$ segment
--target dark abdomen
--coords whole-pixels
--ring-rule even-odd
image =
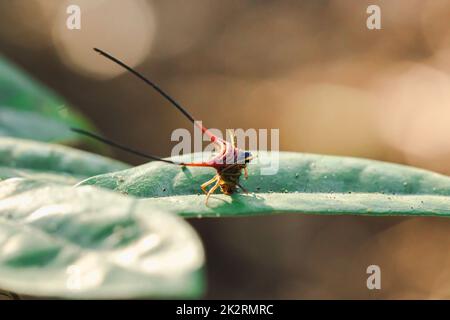
[[[229,195],[235,192],[237,188],[242,171],[243,166],[239,165],[231,165],[228,167],[226,167],[221,170],[218,170],[218,174],[220,175],[219,187],[220,185],[221,190],[224,194]]]

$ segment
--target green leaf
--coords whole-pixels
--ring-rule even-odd
[[[59,174],[61,179],[69,181],[71,177],[78,181],[90,176],[128,168],[129,166],[118,161],[83,151],[59,145],[20,139],[0,137],[0,169],[0,178],[20,177],[44,178],[47,180],[56,181]]]
[[[191,168],[182,170],[180,167],[160,162],[154,162],[122,171],[92,177],[80,183],[80,185],[95,185],[138,197],[151,198],[145,201],[162,209],[171,210],[185,216],[233,216],[259,214],[286,213],[345,214],[382,215],[419,215],[450,216],[450,178],[436,173],[406,166],[364,159],[283,152],[273,154],[261,152],[258,156],[259,164],[249,164],[249,179],[241,183],[252,193],[229,196],[216,194],[210,198],[208,207],[204,204],[205,196],[200,194],[200,184],[212,178],[216,171],[209,168]],[[261,175],[261,168],[267,168],[270,157],[279,155],[279,172],[275,175]]]
[[[4,57],[0,56],[0,135],[4,135],[43,141],[50,142],[56,142],[75,143],[83,140],[92,145],[92,141],[88,139],[68,130],[69,127],[77,127],[92,130],[92,125],[78,112],[71,107],[60,97],[33,79],[18,67],[7,61]]]
[[[202,292],[203,286],[202,268],[204,260],[202,245],[194,230],[184,221],[175,215],[160,211],[143,202],[131,197],[125,197],[113,192],[89,186],[77,188],[48,184],[40,181],[15,178],[0,182],[0,288],[22,294],[34,296],[71,298],[133,298],[196,297]]]
[[[36,180],[40,180],[55,183],[70,185],[74,185],[87,177],[77,176],[61,173],[45,172],[29,169],[1,167],[0,168],[0,180],[5,180],[11,178],[24,178]]]
[[[20,111],[5,107],[0,106],[0,136],[13,137],[42,141],[52,141],[56,140],[61,142],[74,140],[73,139],[74,134],[66,124],[45,116],[39,114],[35,112],[24,111]]]

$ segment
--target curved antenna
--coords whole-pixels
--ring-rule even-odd
[[[109,145],[128,152],[142,157],[145,158],[157,161],[161,161],[166,163],[178,165],[184,165],[184,163],[179,163],[164,159],[161,158],[153,155],[149,155],[133,149],[127,147],[119,144],[115,142],[100,136],[88,131],[82,129],[76,128],[71,128],[70,127],[71,131],[77,132],[76,133],[84,135]]]
[[[107,58],[125,69],[149,85],[174,106],[187,118],[195,125],[204,133],[205,133],[210,137],[213,142],[217,140],[217,137],[210,132],[207,128],[199,125],[190,113],[175,100],[168,94],[164,91],[157,85],[134,69],[129,66],[120,60],[114,57],[108,53],[98,48],[94,48],[94,51],[98,52],[101,55]]]
[[[112,61],[119,65],[139,78],[148,84],[173,105],[181,112],[193,123],[195,122],[195,119],[176,101],[165,92],[157,85],[135,70],[127,65],[123,62],[102,50],[94,47],[94,51],[95,51]]]

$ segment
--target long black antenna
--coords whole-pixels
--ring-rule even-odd
[[[95,51],[124,68],[148,84],[173,105],[181,112],[194,124],[195,120],[189,112],[170,96],[157,85],[134,69],[127,65],[123,62],[104,51],[98,48],[94,48]]]
[[[119,144],[115,142],[100,136],[88,131],[82,129],[76,128],[70,128],[71,130],[75,132],[89,137],[102,142],[106,144],[117,148],[134,154],[145,158],[157,161],[161,161],[166,163],[178,165],[184,165],[183,163],[179,163],[164,159],[161,158],[153,155],[149,155],[133,149],[127,147]]]

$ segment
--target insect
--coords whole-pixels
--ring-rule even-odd
[[[206,162],[192,162],[188,163],[172,161],[137,151],[85,130],[76,128],[71,128],[71,130],[80,134],[85,135],[109,145],[151,160],[160,161],[176,165],[196,167],[210,167],[216,169],[216,175],[211,179],[201,185],[201,189],[206,195],[205,205],[210,197],[219,187],[223,194],[230,195],[235,193],[238,187],[246,193],[248,192],[240,183],[240,178],[244,170],[244,176],[247,180],[248,175],[247,164],[254,158],[251,152],[239,149],[236,145],[236,139],[232,131],[229,131],[231,143],[215,135],[209,130],[194,119],[190,113],[156,84],[123,62],[102,50],[94,48],[95,51],[117,64],[148,84],[176,108],[190,121],[202,131],[217,147],[218,153]]]

